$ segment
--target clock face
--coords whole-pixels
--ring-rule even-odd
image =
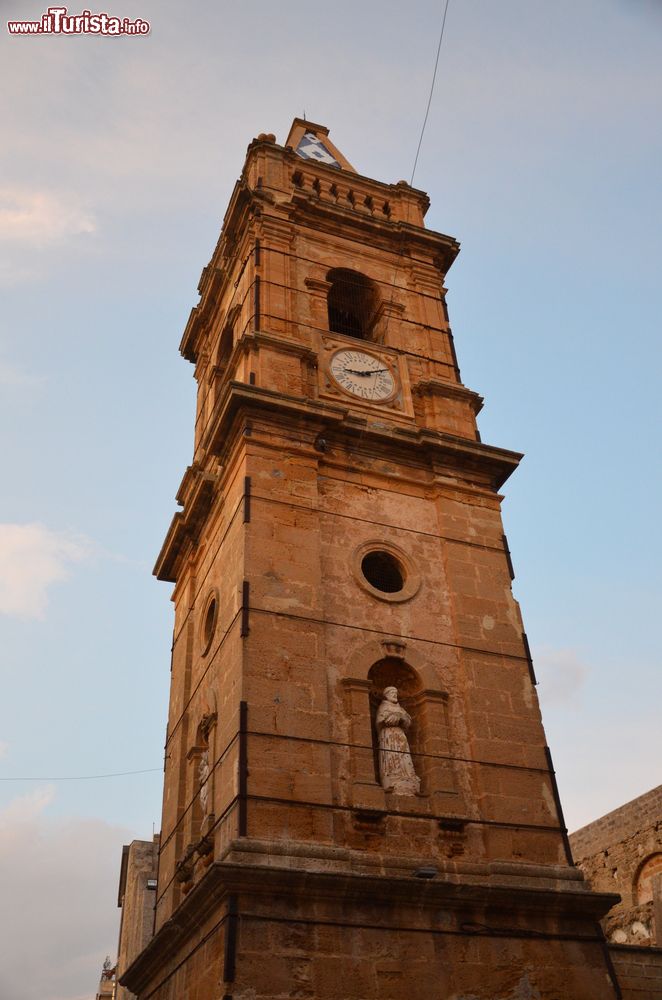
[[[375,402],[382,402],[391,398],[396,391],[396,381],[391,369],[383,359],[363,351],[351,349],[342,349],[335,352],[329,366],[331,374],[341,388],[359,398]]]

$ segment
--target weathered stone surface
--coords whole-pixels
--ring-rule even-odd
[[[610,944],[609,949],[617,974],[624,1000],[658,1000],[662,995],[662,949],[657,947]]]
[[[605,932],[610,943],[662,947],[662,787],[661,785],[571,834],[570,840],[574,858],[592,886],[599,891],[614,891],[620,894],[621,902],[610,911],[604,922]]]
[[[153,933],[155,883],[157,876],[158,836],[151,841],[134,841],[123,849],[118,901],[122,910],[116,975],[118,980],[150,941]],[[134,995],[118,983],[115,987],[114,1000],[132,1000]]]
[[[174,582],[175,623],[155,937],[124,975],[125,986],[152,1000],[200,1000],[308,997],[323,1000],[381,1000],[438,996],[448,1000],[610,1000],[614,993],[596,924],[615,897],[592,894],[567,859],[517,601],[513,598],[498,492],[521,456],[479,442],[476,424],[481,399],[461,384],[443,297],[443,280],[459,248],[452,238],[424,230],[427,196],[403,183],[389,186],[357,175],[338,152],[339,169],[308,161],[265,137],[252,143],[182,343],[182,353],[194,363],[199,390],[193,463],[179,491],[181,505],[157,562],[157,575]],[[411,723],[406,736],[417,781],[399,789],[379,781],[378,701],[393,686]],[[340,348],[389,372],[394,391],[381,403],[333,378],[331,360]],[[359,271],[366,299],[332,299],[335,275]],[[200,760],[208,753],[205,808],[200,803]],[[316,125],[295,121],[290,146]],[[378,551],[378,573],[367,573],[363,559]],[[360,367],[350,373],[358,381],[372,377]]]

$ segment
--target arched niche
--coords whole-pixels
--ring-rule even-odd
[[[401,657],[387,655],[372,665],[367,673],[370,684],[369,698],[375,779],[380,782],[379,759],[379,744],[376,717],[379,706],[383,699],[385,688],[394,687],[398,690],[398,701],[412,718],[412,725],[407,732],[407,736],[417,776],[422,779],[424,767],[420,746],[422,740],[417,697],[422,688],[422,683],[416,671]]]
[[[206,834],[213,822],[214,784],[215,772],[214,768],[215,754],[214,740],[217,718],[216,711],[205,711],[199,719],[194,743],[190,748],[187,755],[190,771],[188,785],[191,802],[190,840],[194,843]],[[206,796],[201,794],[203,784],[206,786]]]
[[[397,686],[401,703],[412,717],[411,744],[417,773],[421,780],[420,810],[439,814],[461,814],[464,810],[462,797],[459,792],[451,750],[446,691],[439,688],[434,666],[404,640],[395,637],[387,639],[370,641],[355,651],[348,666],[348,675],[341,681],[350,747],[350,766],[351,804],[357,808],[385,810],[398,807],[392,796],[387,797],[379,782],[376,761],[376,742],[375,713],[385,686]]]
[[[634,896],[637,905],[643,905],[654,901],[656,895],[662,901],[662,852],[657,852],[648,856],[640,866],[634,880]]]

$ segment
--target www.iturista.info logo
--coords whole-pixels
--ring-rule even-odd
[[[49,7],[38,21],[7,21],[8,33],[18,35],[69,34],[97,34],[113,36],[128,35],[147,35],[150,31],[150,23],[142,19],[131,20],[125,17],[121,18],[102,12],[95,14],[85,8],[80,14],[70,15],[66,7]]]

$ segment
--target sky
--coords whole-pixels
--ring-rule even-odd
[[[302,114],[331,128],[331,138],[361,173],[392,183],[411,175],[432,74],[443,2],[381,0],[232,4],[202,0],[185,6],[168,0],[111,0],[108,13],[150,21],[149,35],[123,38],[76,36],[13,37],[0,22],[0,292],[0,433],[4,477],[0,500],[0,879],[0,1000],[91,1000],[104,956],[115,956],[118,920],[116,901],[121,845],[158,831],[172,623],[169,587],[150,575],[172,515],[176,490],[191,456],[195,382],[177,347],[249,141],[263,131],[284,142],[292,118]],[[662,2],[653,0],[450,0],[436,88],[414,182],[431,195],[427,226],[460,239],[463,248],[447,279],[449,310],[464,383],[486,397],[479,424],[483,440],[527,455],[505,489],[504,519],[516,573],[514,588],[532,647],[543,714],[568,825],[573,830],[660,783],[659,654],[659,262],[662,256],[661,154]],[[42,16],[38,3],[0,0],[2,20]],[[86,776],[146,772],[98,779]]]

